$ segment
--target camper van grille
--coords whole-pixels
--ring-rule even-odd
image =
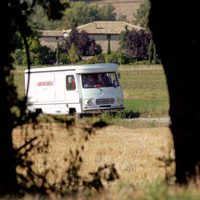
[[[108,104],[113,104],[115,100],[113,99],[115,98],[104,98],[102,99],[96,99],[96,103],[97,105]]]

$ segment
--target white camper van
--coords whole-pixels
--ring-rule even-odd
[[[38,68],[34,68],[29,71],[25,69],[25,91],[28,95],[27,107],[29,111],[33,112],[37,111],[48,114],[73,114],[71,113],[82,114],[97,113],[105,111],[109,111],[114,112],[119,111],[124,109],[123,102],[123,96],[121,88],[119,82],[118,77],[117,64],[105,64],[92,64],[82,65],[62,66],[58,66]]]

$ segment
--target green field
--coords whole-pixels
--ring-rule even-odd
[[[164,117],[168,116],[169,101],[167,89],[166,81],[163,69],[160,65],[156,66],[148,66],[140,65],[132,66],[127,65],[123,66],[119,66],[119,69],[121,76],[120,82],[123,90],[125,108],[123,116],[130,117],[140,116],[141,117]],[[23,71],[26,69],[23,67],[17,67],[14,73],[15,83],[17,87],[19,96],[23,98],[24,92],[24,82]]]
[[[158,66],[120,66],[121,79],[120,81],[122,86],[125,102],[125,112],[134,112],[139,113],[140,116],[145,117],[159,117],[168,116],[169,100],[167,88],[166,81],[163,69],[160,65]]]

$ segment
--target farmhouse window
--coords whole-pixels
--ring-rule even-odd
[[[111,35],[109,33],[107,36],[107,40],[111,40]]]

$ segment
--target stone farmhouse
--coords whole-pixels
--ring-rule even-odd
[[[107,52],[108,42],[110,40],[111,51],[117,51],[119,47],[119,37],[122,31],[125,31],[126,26],[128,30],[136,29],[137,30],[144,29],[142,28],[134,25],[123,21],[95,21],[84,25],[78,26],[77,29],[79,32],[84,31],[86,31],[90,37],[95,39],[96,43],[101,45],[103,52]],[[71,29],[69,30],[48,30],[42,31],[42,34],[40,40],[41,44],[49,47],[54,50],[57,46],[58,41],[59,43],[63,42],[64,38],[68,37],[70,33]]]

